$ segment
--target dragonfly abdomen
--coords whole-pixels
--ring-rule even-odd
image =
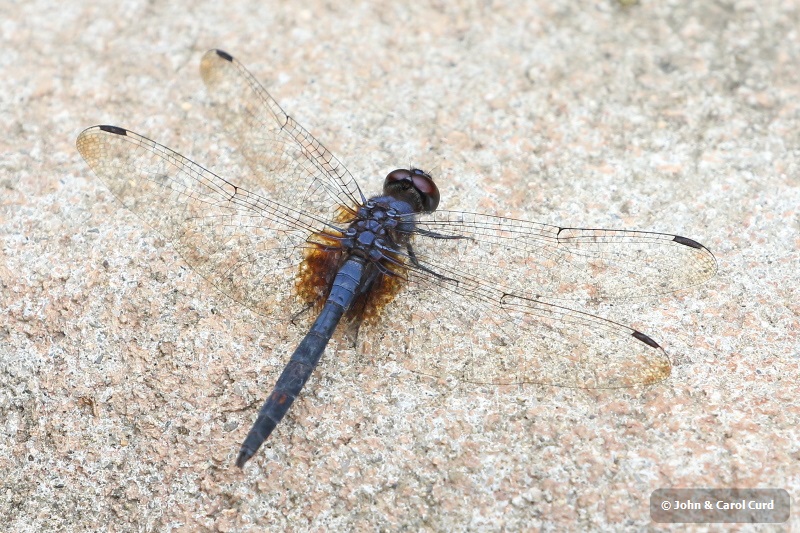
[[[364,272],[364,259],[355,256],[346,261],[338,272],[327,300],[319,315],[292,355],[270,395],[261,407],[256,421],[242,444],[236,463],[241,468],[255,453],[285,415],[316,367],[333,333],[342,317],[354,300],[356,291]]]

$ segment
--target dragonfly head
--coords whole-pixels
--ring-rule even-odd
[[[440,201],[440,194],[438,188],[430,175],[419,169],[413,168],[409,169],[395,169],[387,175],[384,182],[384,194],[409,201],[418,211],[429,212],[435,211]]]

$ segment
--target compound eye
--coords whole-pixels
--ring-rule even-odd
[[[411,178],[413,182],[415,189],[420,193],[423,204],[423,208],[425,212],[434,212],[438,206],[440,199],[440,194],[438,188],[433,180],[431,176],[419,169],[413,169]]]
[[[391,172],[386,176],[385,180],[385,184],[392,182],[399,182],[407,180],[411,177],[411,172],[406,169],[396,169]]]
[[[405,182],[402,188],[407,189],[413,187],[418,194],[421,202],[422,210],[426,212],[431,212],[436,210],[440,200],[440,196],[438,188],[433,181],[430,175],[419,169],[396,169],[389,173],[386,177],[384,184],[385,191],[389,183],[401,182]]]

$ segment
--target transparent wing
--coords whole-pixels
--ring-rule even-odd
[[[325,221],[232,184],[172,150],[133,132],[114,126],[94,126],[83,131],[76,140],[77,149],[95,173],[121,202],[171,243],[190,266],[219,290],[261,314],[270,315],[283,312],[293,289],[297,265],[302,261],[307,235],[326,227]]]
[[[424,231],[444,236],[463,237],[458,239],[417,238],[415,246],[416,255],[434,272],[463,270],[466,265],[473,276],[492,286],[503,286],[507,292],[531,298],[545,296],[557,300],[592,300],[627,299],[664,294],[701,284],[715,275],[717,270],[715,257],[707,248],[693,240],[676,235],[642,231],[572,228],[473,213],[449,211],[420,215],[417,227]]]
[[[363,196],[355,180],[345,167],[313,136],[284,112],[277,103],[242,64],[224,51],[211,49],[202,57],[200,70],[215,109],[252,171],[251,175],[244,177],[241,185],[251,190],[263,191],[276,202],[286,205],[302,205],[306,212],[327,220],[336,219],[338,206],[352,207],[362,204]]]
[[[613,388],[655,383],[669,376],[671,369],[669,357],[653,338],[630,327],[568,307],[566,300],[586,301],[613,298],[628,298],[667,293],[702,283],[716,273],[716,261],[710,251],[693,240],[673,235],[645,232],[566,228],[472,213],[440,212],[420,216],[413,247],[419,267],[409,261],[408,290],[398,296],[396,309],[389,305],[384,322],[408,325],[383,350],[397,354],[397,346],[405,347],[397,363],[416,372],[437,376],[453,376],[463,381],[492,384],[536,383],[587,388]]]

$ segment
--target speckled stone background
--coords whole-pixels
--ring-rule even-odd
[[[0,452],[0,529],[8,531],[515,530],[645,530],[665,527],[649,520],[649,495],[660,487],[783,487],[796,499],[800,493],[799,319],[800,85],[800,3],[793,1],[600,1],[434,2],[430,4],[287,2],[4,1],[0,3]],[[218,46],[242,60],[292,115],[340,157],[372,193],[388,170],[413,163],[437,174],[446,207],[492,212],[558,224],[667,231],[695,238],[715,251],[720,274],[704,286],[669,296],[605,308],[604,315],[636,326],[663,343],[675,363],[671,379],[646,389],[590,391],[542,387],[490,389],[408,379],[383,371],[379,354],[358,354],[336,340],[288,418],[243,472],[232,466],[240,442],[301,332],[265,321],[208,287],[159,236],[119,205],[78,155],[73,142],[82,128],[99,123],[119,124],[157,139],[221,173],[231,172],[197,71],[202,52]],[[788,523],[758,530],[798,528],[797,511]]]

